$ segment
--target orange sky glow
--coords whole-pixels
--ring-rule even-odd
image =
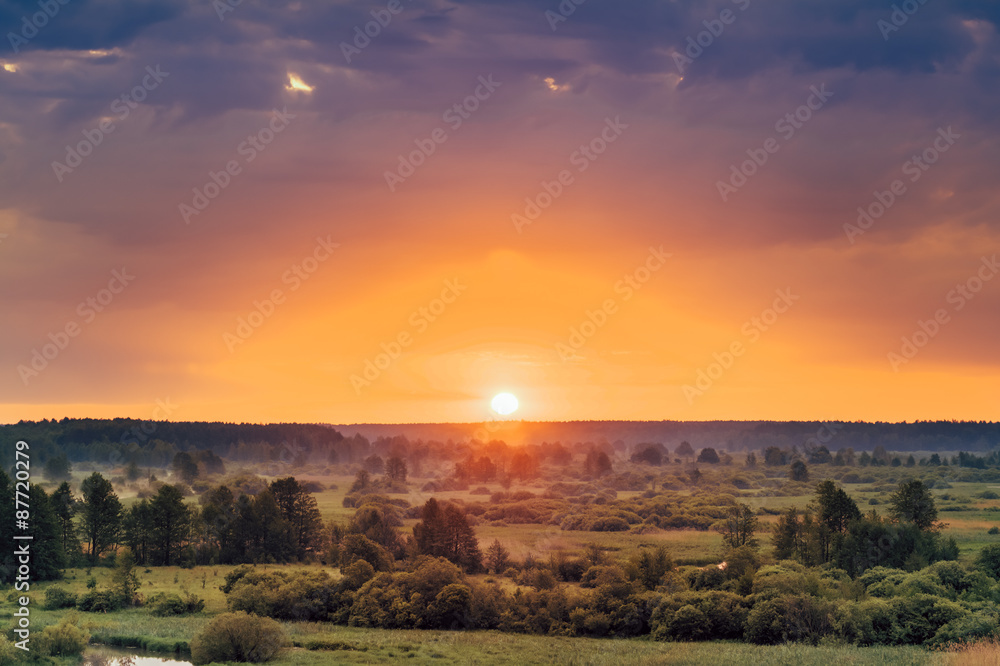
[[[1000,303],[997,72],[1000,50],[993,11],[924,8],[928,25],[884,42],[874,27],[877,7],[858,19],[868,32],[752,9],[682,74],[673,57],[702,20],[695,7],[622,25],[593,8],[550,31],[539,10],[470,2],[442,15],[417,6],[347,63],[340,47],[364,12],[336,3],[278,24],[244,9],[211,26],[183,13],[89,45],[51,34],[19,54],[5,53],[0,78],[0,336],[0,421],[71,417],[326,423],[488,421],[494,394],[516,394],[519,419],[1000,420]],[[108,104],[134,88],[156,62],[170,73],[123,119]],[[116,126],[69,172],[52,167],[109,116]],[[838,55],[814,53],[806,43],[775,56],[770,43],[828,29]],[[805,108],[809,117],[787,137],[780,120]],[[189,22],[202,38],[196,46],[175,36]],[[935,20],[948,34],[919,45]],[[825,84],[829,99],[809,98]]]

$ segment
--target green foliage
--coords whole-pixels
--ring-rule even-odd
[[[49,610],[54,610],[75,607],[77,602],[77,596],[61,587],[49,587],[45,593],[44,609]]]
[[[117,541],[121,527],[122,506],[110,483],[99,472],[95,472],[84,481],[81,487],[83,497],[82,512],[82,532],[88,544],[88,552],[91,564],[95,564],[100,556]]]
[[[78,617],[74,612],[61,619],[58,624],[45,627],[35,640],[35,646],[40,654],[61,657],[74,657],[80,655],[88,644],[90,637],[89,633],[78,626]]]
[[[205,605],[205,601],[188,592],[183,599],[180,595],[174,593],[157,595],[150,600],[148,605],[152,614],[159,617],[188,615],[203,612]]]
[[[394,569],[394,560],[392,555],[383,547],[361,534],[351,534],[344,536],[340,544],[339,563],[341,567],[346,567],[359,560],[366,561],[377,571],[390,571]]]
[[[901,482],[896,492],[890,497],[891,513],[892,517],[900,521],[912,523],[920,530],[928,530],[932,528],[937,518],[937,511],[931,491],[918,478],[913,480]]]
[[[646,590],[655,590],[665,575],[674,569],[675,565],[667,550],[663,545],[654,550],[648,549],[642,549],[638,554],[634,555],[624,569],[630,580],[638,581]]]
[[[100,590],[96,588],[92,588],[87,593],[80,597],[77,603],[78,610],[86,612],[105,613],[116,611],[121,609],[122,605],[121,598],[116,594],[109,590]]]
[[[754,536],[758,522],[757,518],[752,508],[745,504],[739,503],[728,510],[723,522],[718,528],[723,537],[724,543],[730,548],[739,548],[745,546],[756,547],[757,542]]]
[[[836,606],[831,602],[806,595],[780,597],[760,602],[754,606],[747,616],[745,638],[749,642],[759,644],[775,644],[789,642],[809,642],[815,644],[823,637],[832,633],[833,627],[831,617]]]
[[[976,561],[977,566],[988,575],[996,579],[1000,579],[1000,544],[993,544],[983,548],[978,555]]]
[[[228,661],[257,663],[268,662],[276,656],[285,642],[285,635],[280,625],[274,620],[240,612],[221,614],[207,624],[192,640],[190,646],[193,663],[197,665]]]
[[[352,597],[344,598],[344,593],[350,583],[347,578],[335,583],[325,571],[281,571],[265,572],[241,568],[241,572],[226,580],[223,590],[227,592],[227,603],[230,610],[247,612],[262,616],[285,620],[310,621],[330,621],[336,618],[336,610]]]
[[[139,603],[138,593],[141,583],[136,572],[135,558],[131,550],[126,547],[118,551],[115,560],[115,565],[112,577],[112,591],[118,597],[120,605],[130,607]]]
[[[33,580],[52,580],[60,578],[67,561],[58,519],[50,498],[41,486],[31,483],[28,494],[28,504],[31,508],[31,525],[34,538],[31,548],[31,565],[30,574]]]

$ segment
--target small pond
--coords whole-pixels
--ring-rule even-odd
[[[165,657],[156,654],[141,651],[101,646],[90,646],[83,654],[82,666],[192,666],[191,662]]]

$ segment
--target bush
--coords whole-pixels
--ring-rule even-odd
[[[62,619],[58,624],[45,627],[36,641],[37,648],[40,653],[52,656],[71,657],[80,655],[86,647],[90,638],[90,634],[78,626],[78,618],[75,613],[71,613]]]
[[[77,596],[60,587],[50,587],[45,594],[44,608],[47,610],[55,610],[64,608],[75,607],[77,602]]]
[[[1000,579],[1000,545],[995,544],[984,547],[980,552],[976,561],[977,566],[987,574],[996,579]]]
[[[760,644],[775,644],[801,641],[816,644],[823,637],[833,633],[832,616],[836,607],[830,602],[806,595],[779,597],[757,603],[747,616],[745,637],[748,642]]]
[[[995,637],[1000,635],[1000,629],[997,625],[997,616],[983,612],[978,612],[973,614],[954,619],[941,626],[929,642],[933,645],[947,645],[955,643],[967,643],[983,638]]]
[[[685,641],[698,640],[705,636],[707,627],[707,618],[700,610],[690,605],[685,605],[678,609],[666,626],[667,633],[676,640]]]
[[[100,590],[93,588],[80,598],[77,604],[77,608],[82,611],[89,612],[100,612],[105,613],[120,610],[121,606],[118,597],[108,590]]]
[[[170,616],[177,616],[198,613],[204,610],[205,603],[203,599],[199,599],[189,592],[183,600],[178,594],[170,594],[160,594],[151,599],[150,604],[152,614],[159,617]]]
[[[259,663],[268,661],[275,657],[285,642],[284,632],[277,621],[240,612],[222,614],[211,621],[191,641],[192,662],[197,665],[228,661]]]

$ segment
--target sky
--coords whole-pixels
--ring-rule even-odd
[[[327,423],[489,421],[491,397],[504,390],[518,396],[520,419],[1000,420],[1000,281],[996,277],[1000,213],[1000,5],[980,1],[796,1],[400,0],[340,2],[1,0],[0,19],[0,421],[72,417]]]

